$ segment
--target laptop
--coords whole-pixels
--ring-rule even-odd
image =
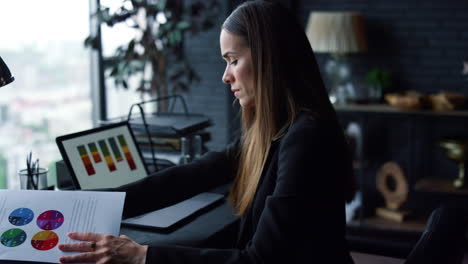
[[[129,124],[126,121],[56,137],[56,142],[63,159],[69,171],[75,189],[82,190],[87,190],[105,188],[113,188],[145,178],[149,175],[143,160],[142,155]],[[192,216],[212,206],[224,198],[224,194],[205,192],[174,205],[139,216],[122,220],[123,225],[142,227],[154,229],[168,229],[173,227]]]

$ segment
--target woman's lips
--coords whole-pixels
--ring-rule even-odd
[[[240,91],[241,90],[235,89],[233,89],[232,92],[234,92],[234,96],[236,96],[237,97]]]

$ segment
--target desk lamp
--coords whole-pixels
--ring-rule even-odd
[[[9,69],[1,57],[0,58],[0,87],[4,86],[14,81],[14,78],[11,73]]]
[[[359,13],[353,12],[336,12],[312,11],[309,16],[306,33],[314,52],[321,53],[330,53],[331,57],[326,63],[325,70],[333,84],[329,89],[329,96],[331,103],[342,104],[347,102],[349,94],[354,89],[350,80],[351,71],[346,59],[345,54],[350,53],[362,52],[367,50],[367,41],[365,37],[363,17]]]

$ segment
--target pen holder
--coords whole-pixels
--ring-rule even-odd
[[[48,169],[46,168],[39,168],[38,171],[28,174],[28,170],[27,169],[23,169],[19,171],[20,183],[20,189],[29,190],[39,190],[47,188],[47,179]]]

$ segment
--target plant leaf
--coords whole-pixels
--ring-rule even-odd
[[[176,28],[180,30],[184,30],[189,28],[190,27],[190,23],[187,21],[182,21],[178,23],[177,24]]]
[[[159,10],[165,10],[166,6],[166,0],[159,0],[157,5]]]
[[[123,23],[144,8],[147,18],[152,20],[157,29],[153,32],[153,28],[139,28],[138,24],[132,23],[127,26],[140,33],[129,39],[127,43],[116,48],[111,58],[103,58],[106,71],[106,77],[112,78],[117,87],[130,88],[128,80],[134,76],[138,76],[142,81],[141,85],[135,89],[140,92],[156,91],[162,87],[170,87],[176,90],[187,90],[191,82],[201,80],[188,61],[184,53],[184,34],[187,30],[194,34],[214,26],[220,12],[218,0],[193,0],[189,1],[181,0],[156,0],[152,1],[146,0],[123,0],[121,5],[113,14],[108,7],[102,7],[96,13],[99,23],[111,26]],[[99,47],[101,40],[88,36],[84,42],[85,47]],[[149,66],[153,73],[152,80],[145,80],[141,77]],[[164,12],[167,19],[166,23],[159,24],[156,17],[159,12]],[[131,8],[126,7],[129,2],[133,3]],[[174,93],[169,89],[168,94]]]

